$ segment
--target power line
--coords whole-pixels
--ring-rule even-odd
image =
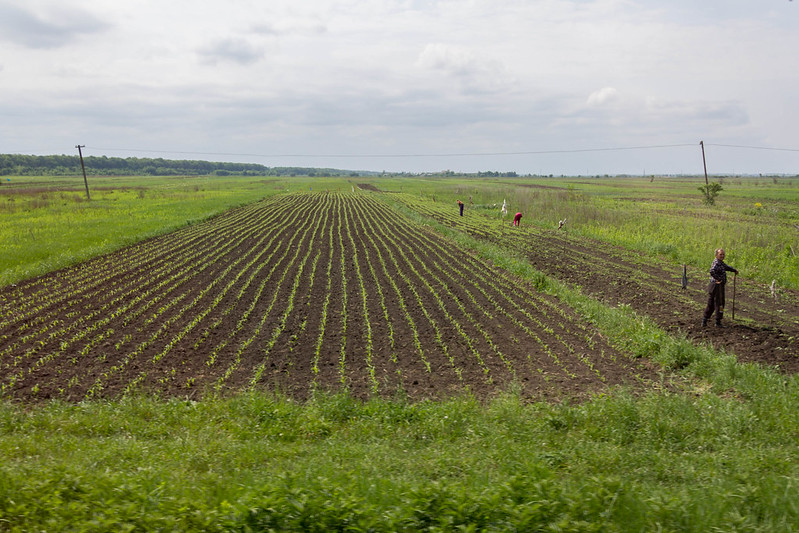
[[[783,148],[768,147],[756,146],[738,145],[722,144],[706,143],[705,146],[727,147],[732,148],[752,149],[757,150],[780,151],[795,152],[799,152],[799,149]]]
[[[503,152],[471,152],[437,153],[375,154],[316,154],[310,153],[304,154],[300,153],[292,154],[265,154],[243,153],[186,151],[170,150],[158,150],[114,148],[88,147],[93,150],[101,151],[177,154],[207,156],[278,158],[290,157],[321,158],[399,158],[422,157],[472,157],[558,154],[621,151],[671,148],[680,147],[695,147],[695,143],[684,143],[682,144],[638,146],[620,147],[571,149]]]
[[[697,143],[681,143],[677,144],[647,145],[598,148],[587,148],[494,152],[467,152],[435,153],[367,154],[363,153],[343,154],[295,153],[277,153],[269,154],[226,152],[215,152],[120,148],[109,148],[81,145],[88,150],[103,152],[119,152],[176,154],[208,156],[275,158],[305,157],[310,158],[399,158],[422,157],[474,157],[561,154],[624,151],[690,147],[695,147]],[[745,145],[714,143],[704,143],[705,146],[771,151],[794,152],[799,152],[798,148],[787,148]],[[9,153],[22,155],[40,150],[18,150]]]

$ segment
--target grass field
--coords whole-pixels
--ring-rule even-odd
[[[0,261],[0,286],[69,265],[79,261],[200,220],[225,209],[280,192],[316,190],[345,191],[364,181],[383,190],[418,194],[436,202],[450,203],[471,198],[474,209],[495,210],[507,199],[510,211],[523,211],[525,222],[552,228],[564,217],[572,233],[664,256],[676,262],[707,268],[715,248],[726,247],[728,263],[740,265],[747,275],[768,284],[775,279],[780,286],[799,288],[799,178],[727,178],[715,206],[705,206],[697,188],[703,180],[680,178],[541,178],[421,179],[417,178],[345,179],[321,178],[261,179],[228,177],[128,178],[93,178],[90,188],[94,190],[91,202],[86,202],[82,178],[19,177],[0,187],[0,240],[4,249]]]
[[[534,270],[520,254],[467,236],[421,215],[404,215],[402,226],[430,229],[544,292],[584,318],[609,343],[634,358],[650,360],[662,385],[644,390],[605,388],[581,403],[533,402],[511,383],[481,399],[465,393],[444,401],[414,401],[399,388],[394,396],[360,400],[345,393],[315,393],[302,402],[274,391],[259,390],[198,400],[131,394],[119,399],[73,403],[2,401],[0,410],[0,531],[194,531],[457,531],[794,531],[799,521],[799,386],[796,375],[737,361],[734,356],[667,332],[626,306],[609,306],[571,286]],[[82,179],[65,182],[43,178],[1,188],[3,286],[166,232],[194,226],[225,209],[280,194],[351,193],[361,183],[415,198],[422,211],[456,210],[457,198],[491,217],[506,198],[512,212],[523,210],[525,223],[547,228],[566,216],[571,239],[600,239],[706,270],[716,245],[727,246],[729,263],[766,283],[777,278],[782,286],[795,288],[799,182],[788,180],[728,180],[715,208],[703,206],[695,183],[677,180],[563,179],[554,180],[360,179],[345,180],[149,179],[108,178],[88,202],[80,201]],[[69,237],[49,227],[75,226]],[[371,299],[353,303],[366,308]]]
[[[33,177],[13,177],[0,187],[0,240],[2,247],[0,258],[0,286],[58,269],[169,231],[204,220],[222,210],[254,201],[282,190],[286,183],[275,179],[186,177],[142,178],[92,178],[90,185],[91,201],[87,201],[83,178]]]
[[[468,202],[472,199],[474,209],[497,213],[506,199],[511,216],[518,211],[522,212],[524,223],[555,228],[560,220],[567,219],[567,227],[572,234],[600,240],[649,253],[656,259],[662,256],[678,264],[685,264],[704,269],[708,268],[716,248],[722,247],[727,250],[727,263],[742,266],[747,275],[768,284],[776,279],[778,285],[799,288],[799,178],[726,178],[715,206],[706,206],[697,187],[705,182],[700,178],[560,178],[516,179],[502,178],[463,180],[450,179],[414,181],[410,180],[375,182],[382,189],[418,194],[438,203],[454,203],[458,199]]]

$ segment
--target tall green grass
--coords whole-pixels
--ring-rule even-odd
[[[527,406],[510,392],[485,405],[465,396],[443,402],[409,403],[401,399],[360,402],[345,395],[317,396],[304,405],[264,393],[198,403],[137,397],[114,403],[48,404],[32,410],[0,403],[0,529],[4,531],[266,531],[713,531],[792,531],[799,519],[799,467],[795,424],[788,423],[786,409],[774,410],[773,395],[762,389],[754,399],[728,398],[712,394],[651,393],[637,398],[621,390],[578,406],[536,404]],[[782,386],[788,409],[796,409],[796,382]]]

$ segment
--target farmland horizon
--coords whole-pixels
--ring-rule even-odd
[[[340,168],[320,166],[291,165],[269,166],[246,159],[236,161],[221,159],[193,159],[185,157],[166,158],[162,157],[112,156],[102,154],[84,156],[86,174],[100,176],[135,175],[174,175],[196,173],[202,175],[219,172],[223,175],[234,175],[238,173],[264,175],[295,175],[313,177],[328,177],[340,175],[374,177],[384,176],[441,177],[522,177],[545,178],[699,178],[704,179],[701,157],[696,171],[647,172],[645,167],[639,172],[591,172],[589,167],[585,172],[568,174],[553,172],[523,172],[516,169],[499,169],[487,167],[482,170],[460,171],[443,168],[432,170],[391,170]],[[0,176],[25,175],[57,175],[71,177],[83,175],[78,154],[16,153],[0,154]],[[728,172],[708,171],[707,179],[777,177],[799,177],[799,172],[739,172],[734,170]],[[195,155],[212,155],[199,153]]]
[[[797,421],[799,310],[799,178],[726,179],[714,206],[705,204],[696,179],[586,178],[358,176],[183,176],[92,176],[90,201],[85,198],[83,176],[25,176],[0,187],[0,389],[0,480],[0,522],[13,531],[71,528],[97,531],[129,528],[220,531],[264,529],[451,530],[460,525],[482,529],[637,530],[790,530],[799,518]],[[709,259],[720,244],[740,274],[727,329],[700,327]],[[525,215],[514,228],[499,210],[504,203]]]
[[[495,176],[464,179],[458,176],[356,176],[346,173],[336,177],[280,176],[170,176],[92,177],[93,199],[84,198],[81,178],[60,176],[29,177],[7,183],[0,191],[6,222],[0,233],[5,241],[0,286],[6,286],[6,305],[19,312],[33,304],[19,297],[36,286],[62,284],[48,277],[99,269],[92,285],[103,294],[105,271],[117,255],[137,254],[143,244],[194,233],[205,227],[210,231],[230,213],[280,199],[305,205],[284,211],[288,221],[298,209],[313,221],[321,207],[309,199],[337,198],[341,205],[328,215],[351,240],[364,231],[341,219],[342,209],[376,213],[388,208],[422,228],[442,223],[441,231],[457,231],[450,239],[470,238],[506,249],[540,274],[560,283],[576,283],[582,292],[602,301],[620,302],[665,328],[678,330],[695,342],[712,341],[734,351],[741,360],[764,362],[790,372],[798,368],[794,344],[799,283],[798,179],[770,177],[720,180],[720,193],[713,206],[700,194],[696,179],[612,178],[602,179]],[[718,337],[696,327],[696,316],[704,305],[701,280],[709,251],[726,247],[729,260],[743,273],[738,301],[738,321],[760,333],[738,328]],[[356,260],[357,278],[341,281],[344,288],[360,285],[363,293],[386,292],[374,279],[367,290],[357,259],[363,245],[337,243],[339,256]],[[372,273],[398,269],[413,257],[392,257],[393,267],[386,266],[387,250],[370,252],[380,257],[382,268],[374,267],[374,257],[362,259]],[[521,227],[506,233],[499,208],[508,205],[511,211],[526,214]],[[52,331],[47,340],[30,347],[34,353],[71,345]],[[182,299],[198,289],[197,299],[209,289],[191,276],[183,279]],[[46,394],[39,383],[36,394],[73,397],[80,381],[72,383],[70,393],[56,382]],[[478,332],[511,368],[508,352],[478,324]],[[679,272],[693,281],[683,283],[681,295],[673,294],[673,284],[664,282]],[[274,232],[281,226],[259,227],[265,215],[254,216],[257,223],[248,233]],[[359,295],[313,296],[312,300],[354,301]],[[3,387],[31,394],[13,375]],[[391,284],[402,302],[410,298],[421,305],[419,288],[404,296]],[[109,389],[107,385],[85,386],[80,395],[94,396],[93,390]],[[446,206],[458,201],[467,209],[458,216]],[[6,323],[7,328],[21,328],[33,316]],[[418,323],[404,306],[393,313]],[[69,282],[60,293],[84,294]],[[452,321],[453,309],[432,324]],[[143,375],[121,389],[133,390],[133,383],[147,383]],[[222,324],[218,318],[203,335],[208,335]],[[355,310],[338,309],[345,321]],[[310,245],[313,249],[332,248],[332,243]],[[446,354],[454,349],[436,340]],[[192,272],[202,272],[211,267],[197,265]],[[215,354],[226,347],[229,339],[213,350]],[[651,294],[651,302],[640,299],[639,294]],[[231,235],[222,239],[229,246],[235,241]],[[762,298],[770,293],[777,307]],[[441,294],[433,292],[433,300],[442,303]],[[307,231],[301,222],[293,232]],[[78,352],[94,350],[92,342]],[[477,316],[492,314],[482,307]],[[342,261],[337,269],[351,268]],[[54,304],[56,311],[69,304]],[[14,343],[6,349],[22,349]]]

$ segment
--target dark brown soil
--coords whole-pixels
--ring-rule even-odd
[[[250,389],[270,389],[301,400],[316,390],[348,390],[357,397],[407,395],[412,399],[443,398],[469,391],[481,399],[514,387],[526,398],[555,401],[584,399],[618,384],[637,389],[660,386],[661,377],[648,361],[633,359],[609,345],[597,331],[568,308],[455,247],[452,242],[410,223],[371,194],[315,194],[280,196],[226,213],[212,220],[71,268],[0,290],[0,385],[3,397],[27,401],[55,398],[72,401],[155,391],[159,395],[195,398]]]
[[[799,291],[779,288],[776,297],[772,297],[770,287],[747,278],[746,271],[735,277],[730,272],[726,293],[726,307],[721,329],[715,327],[713,317],[706,328],[701,326],[701,318],[707,302],[705,288],[709,280],[708,272],[714,251],[709,251],[707,269],[688,268],[688,286],[682,289],[683,268],[664,259],[625,249],[602,242],[573,237],[564,231],[539,229],[528,226],[485,232],[485,224],[472,224],[467,217],[462,218],[447,210],[429,210],[424,213],[474,236],[510,248],[524,255],[537,270],[557,279],[579,287],[581,291],[611,305],[628,305],[638,313],[647,316],[661,327],[677,335],[683,335],[698,344],[708,344],[736,355],[739,361],[773,366],[788,374],[799,371]]]

